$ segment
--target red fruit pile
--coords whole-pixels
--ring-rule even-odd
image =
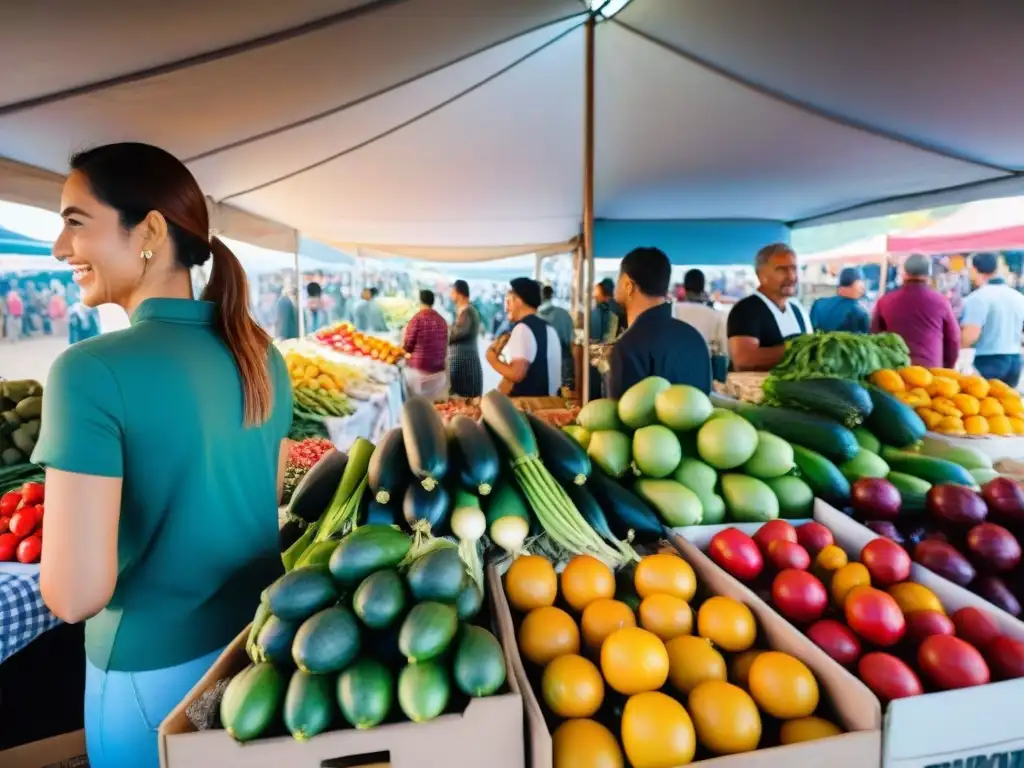
[[[26,483],[20,490],[7,493],[0,497],[0,562],[16,561],[23,563],[39,563],[42,546],[42,523],[44,512],[44,486],[40,483]]]

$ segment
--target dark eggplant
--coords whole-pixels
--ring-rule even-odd
[[[615,545],[621,544],[611,529],[606,515],[594,497],[585,487],[570,484],[565,488],[573,504],[593,530],[610,544]]]
[[[914,561],[944,578],[961,586],[966,586],[974,580],[976,573],[974,569],[964,556],[951,545],[945,542],[927,539],[918,543],[914,550]]]
[[[388,525],[401,526],[402,518],[397,506],[397,502],[393,505],[389,505],[381,504],[372,498],[367,505],[362,524],[373,525]]]
[[[1020,616],[1022,608],[1019,602],[1001,578],[993,576],[988,576],[977,579],[970,588],[983,598],[1014,617]]]
[[[397,427],[386,432],[376,446],[369,463],[367,473],[367,482],[375,500],[382,504],[386,504],[401,497],[409,481],[409,469],[402,429]]]
[[[592,472],[586,487],[604,510],[611,531],[618,538],[625,541],[656,541],[663,537],[664,529],[660,520],[647,504],[633,493],[595,467]]]
[[[591,473],[591,459],[581,445],[564,432],[551,426],[527,411],[526,416],[535,436],[541,459],[548,470],[557,480],[566,485],[583,485]]]
[[[339,451],[329,451],[302,478],[294,491],[288,507],[288,513],[309,523],[317,521],[329,506],[340,482],[348,460],[347,454]]]
[[[406,492],[403,503],[403,513],[406,523],[415,530],[425,528],[436,535],[446,528],[451,509],[450,495],[444,485],[438,485],[433,491],[428,491],[418,484],[411,484]]]
[[[301,522],[292,518],[279,529],[279,547],[281,552],[284,552],[302,536],[305,530],[305,525]]]
[[[447,426],[450,439],[449,451],[450,473],[456,473],[459,483],[468,491],[483,496],[490,494],[497,481],[500,468],[498,451],[486,427],[481,423],[465,415],[456,415]]]
[[[406,400],[402,410],[400,420],[408,466],[425,490],[433,490],[446,475],[448,468],[448,441],[443,422],[431,401],[421,396],[412,396]]]

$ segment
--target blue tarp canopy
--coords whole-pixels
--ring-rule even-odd
[[[47,257],[52,254],[52,243],[37,240],[0,227],[0,255],[34,256]]]

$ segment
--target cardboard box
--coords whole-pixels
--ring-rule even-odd
[[[1024,678],[966,689],[934,693],[891,702],[885,714],[883,752],[883,768],[957,768],[971,766],[1024,766],[1024,718],[1019,709],[1024,700]],[[987,611],[995,618],[1004,634],[1018,640],[1024,640],[1024,624],[971,592],[914,563],[911,570],[911,580],[926,586],[938,596],[949,614],[968,605]],[[858,556],[864,545],[878,536],[874,532],[818,499],[814,517],[832,531],[837,543],[853,558]]]
[[[511,671],[509,649],[505,648],[510,693],[471,700],[462,714],[447,714],[427,723],[401,722],[363,730],[350,728],[325,732],[302,744],[289,736],[264,739],[242,744],[235,741],[223,730],[196,731],[185,714],[186,707],[214,683],[239,671],[250,662],[244,651],[247,628],[222,654],[207,673],[163,722],[159,729],[161,768],[282,768],[318,768],[335,765],[374,767],[390,765],[394,768],[476,768],[484,763],[490,768],[520,768],[524,765],[523,708],[517,680]]]
[[[0,752],[0,765],[4,768],[84,768],[88,766],[84,729],[29,743]]]
[[[881,715],[879,702],[868,689],[737,581],[720,569],[689,542],[676,537],[673,542],[694,568],[699,582],[710,593],[727,596],[748,604],[757,619],[762,645],[792,654],[805,662],[817,678],[823,697],[830,701],[841,724],[848,732],[836,737],[800,744],[763,749],[748,753],[705,760],[695,764],[712,768],[734,768],[755,765],[759,768],[869,768],[879,765],[881,750]],[[529,680],[515,641],[515,630],[511,613],[497,572],[491,567],[488,572],[501,640],[506,652],[512,651],[512,668],[519,680],[529,733],[529,765],[533,768],[552,768],[552,739],[537,697]]]

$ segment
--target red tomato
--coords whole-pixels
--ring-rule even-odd
[[[41,552],[42,543],[40,537],[36,536],[29,536],[18,544],[16,555],[19,562],[24,563],[35,563],[39,561]]]
[[[0,497],[0,515],[8,516],[13,514],[21,504],[22,498],[22,494],[18,492],[9,492]]]
[[[41,483],[30,482],[24,484],[21,490],[22,500],[24,505],[35,505],[44,501],[44,485]]]
[[[825,547],[834,544],[833,536],[830,530],[823,525],[817,522],[808,522],[796,528],[797,542],[806,549],[811,556],[815,556]]]
[[[0,534],[9,533],[10,516],[4,515],[0,515]]]
[[[960,638],[944,635],[933,635],[924,640],[918,650],[917,659],[920,672],[937,687],[944,690],[956,689],[987,684],[990,680],[990,671],[982,655],[976,648]]]
[[[10,530],[18,539],[24,538],[32,533],[36,526],[38,521],[36,515],[35,507],[23,507],[12,516],[9,524]]]
[[[851,590],[847,596],[844,605],[845,616],[847,625],[862,638],[876,645],[884,647],[895,645],[902,639],[906,630],[905,618],[897,603],[889,594],[868,586],[859,586]]]
[[[825,619],[814,623],[807,631],[807,636],[830,656],[841,664],[846,665],[853,664],[860,657],[861,647],[860,643],[852,631],[840,622],[832,619]]]
[[[996,637],[1000,636],[1000,630],[998,625],[989,613],[974,607],[966,607],[958,610],[951,616],[957,636],[979,649],[984,650]]]
[[[811,561],[810,556],[806,550],[799,544],[786,539],[779,538],[769,542],[767,549],[767,558],[777,570],[789,569],[806,570],[810,567]]]
[[[17,546],[19,542],[18,537],[10,533],[0,534],[0,562],[8,562],[14,560]]]
[[[923,694],[923,688],[919,679],[912,669],[899,659],[887,653],[874,652],[863,656],[858,666],[858,673],[861,679],[883,702]]]
[[[763,559],[753,539],[738,529],[730,527],[719,532],[712,538],[708,546],[708,553],[713,561],[733,576],[742,581],[750,581],[756,578],[763,570]]]
[[[822,582],[815,576],[805,571],[793,569],[788,569],[780,572],[773,581],[771,591],[772,602],[782,615],[796,623],[806,623],[813,622],[820,618],[828,604],[828,595]]]
[[[782,540],[797,543],[797,532],[793,525],[786,520],[776,519],[768,522],[761,526],[755,533],[753,537],[763,555],[767,553],[769,546],[773,541]]]
[[[953,622],[944,614],[938,611],[923,610],[914,612],[906,616],[907,631],[906,636],[912,645],[918,645],[931,635],[955,635],[955,628]]]
[[[44,505],[39,503],[36,507],[36,511],[37,521],[41,524],[44,514]]]
[[[1011,679],[1024,677],[1024,643],[1004,636],[998,636],[986,648],[985,655],[991,670],[996,673],[997,679]]]
[[[878,586],[887,586],[904,581],[909,578],[911,566],[911,558],[904,548],[887,538],[876,538],[864,546],[860,554],[860,560],[869,571],[872,583]]]

